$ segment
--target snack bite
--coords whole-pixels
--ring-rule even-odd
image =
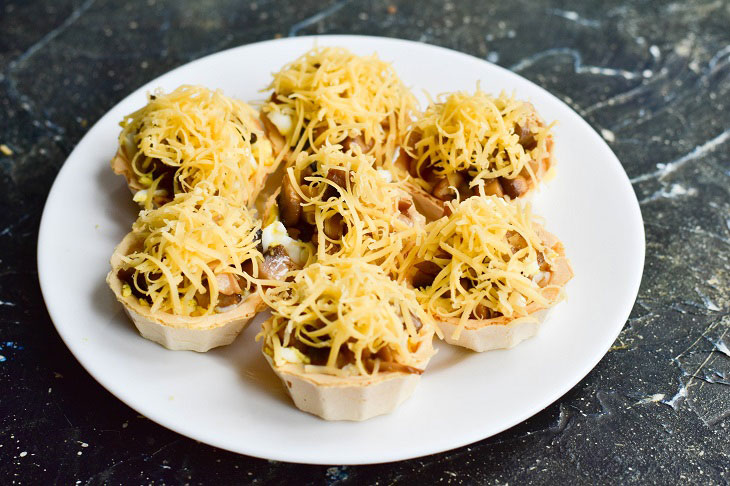
[[[272,146],[265,133],[256,111],[245,103],[200,86],[184,85],[167,94],[160,91],[148,95],[148,104],[124,118],[117,152],[111,163],[113,171],[124,176],[136,202],[147,209],[160,206],[172,200],[175,194],[189,192],[201,184],[213,194],[225,197],[236,204],[245,206],[251,204],[263,186],[266,178],[276,167]]]
[[[416,99],[399,78],[392,65],[379,59],[377,55],[359,56],[342,47],[316,47],[282,68],[268,88],[273,90],[270,100],[262,108],[262,119],[271,137],[290,149],[290,157],[293,161],[301,151],[316,152],[327,142],[341,145],[345,151],[357,145],[363,153],[372,156],[378,166],[391,162],[397,146],[401,144],[406,129],[417,109]]]
[[[435,329],[431,320],[418,303],[414,291],[392,280],[379,268],[356,259],[341,259],[326,263],[315,263],[297,273],[294,279],[268,290],[263,298],[272,310],[272,317],[266,322],[256,339],[262,341],[262,352],[274,371],[279,377],[298,408],[328,420],[365,420],[374,416],[389,413],[412,394],[433,352],[432,341]]]
[[[402,155],[398,162],[400,167],[407,170],[417,187],[413,187],[414,195],[429,219],[436,219],[443,214],[444,202],[456,199],[463,200],[480,193],[515,199],[523,196],[536,187],[553,166],[551,126],[546,125],[532,104],[501,94],[497,98],[477,89],[475,93],[455,92],[441,97],[430,105],[408,130]]]
[[[429,224],[424,244],[420,247],[411,277],[414,285],[419,288],[419,301],[435,320],[448,343],[479,351],[512,347],[535,334],[548,309],[563,299],[565,294],[564,287],[572,277],[573,273],[561,242],[534,221],[528,205],[511,203],[495,195],[471,197],[460,203],[446,202],[451,214]]]
[[[281,189],[265,218],[264,236],[273,228],[300,244],[308,244],[318,261],[355,257],[380,266],[395,279],[402,280],[415,255],[412,250],[424,235],[425,218],[416,211],[411,195],[404,190],[402,183],[394,182],[389,170],[372,168],[373,157],[361,154],[358,149],[343,154],[340,146],[325,145],[318,153],[310,155],[300,154],[294,166],[289,168],[284,178]]]
[[[206,195],[201,191],[177,194],[174,200],[157,209],[142,211],[132,230],[117,247],[111,259],[111,270],[106,281],[142,336],[173,350],[192,350],[202,352],[214,347],[229,344],[263,306],[254,282],[263,259],[260,248],[260,222],[253,219],[246,209],[234,205],[223,197]]]

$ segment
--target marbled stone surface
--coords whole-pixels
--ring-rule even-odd
[[[171,1],[58,0],[42,2],[0,1],[0,143],[8,148],[0,153],[0,464],[1,484],[222,484],[295,482],[313,484],[411,483],[504,484],[675,483],[726,484],[730,477],[730,335],[730,197],[730,3],[722,0],[652,1],[420,1]],[[104,390],[79,365],[59,339],[45,310],[37,281],[35,251],[38,227],[45,197],[66,156],[93,123],[126,94],[169,69],[221,49],[280,36],[316,33],[351,33],[401,37],[449,47],[495,62],[531,79],[566,101],[603,135],[623,163],[641,203],[648,245],[643,283],[631,317],[610,352],[579,385],[535,417],[499,435],[461,449],[411,461],[364,467],[314,467],[271,462],[224,452],[175,434],[141,417]]]

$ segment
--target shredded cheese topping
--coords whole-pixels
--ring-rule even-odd
[[[470,185],[474,187],[487,180],[502,177],[513,179],[524,171],[535,182],[536,169],[530,162],[543,160],[550,157],[549,142],[551,126],[545,126],[530,103],[518,100],[503,93],[496,98],[477,88],[474,94],[458,92],[440,96],[436,102],[431,102],[426,110],[410,129],[406,139],[407,153],[415,159],[419,171],[431,165],[437,174],[447,176],[452,173],[467,172],[472,179]],[[433,185],[419,179],[419,183],[430,191]]]
[[[247,204],[251,202],[262,185],[264,177],[274,169],[273,150],[257,118],[256,111],[244,102],[224,96],[220,90],[212,91],[200,86],[182,86],[167,95],[159,91],[149,95],[147,105],[124,118],[121,124],[123,128],[119,138],[120,144],[130,161],[131,167],[142,189],[134,199],[149,210],[154,204],[165,203],[173,198],[172,192],[188,192],[202,183],[211,192],[228,198],[237,204]]]
[[[311,155],[301,154],[294,167],[289,169],[287,175],[302,200],[302,218],[316,227],[317,261],[331,261],[341,258],[360,258],[365,262],[376,264],[397,280],[404,280],[407,269],[415,259],[415,247],[424,235],[425,219],[411,207],[404,212],[401,208],[412,204],[412,198],[402,187],[402,183],[389,181],[381,171],[372,168],[372,157],[354,152],[343,153],[338,146],[325,146],[321,152]],[[341,228],[339,237],[334,237],[329,229],[333,224]],[[316,171],[302,180],[302,173],[316,165]],[[336,180],[328,176],[333,171],[339,171],[343,176]]]
[[[530,206],[508,202],[496,196],[475,196],[458,203],[447,202],[453,213],[427,225],[427,237],[418,252],[418,259],[435,263],[440,268],[431,285],[419,291],[419,300],[429,313],[442,320],[455,317],[460,319],[455,339],[468,319],[500,315],[514,319],[529,315],[528,307],[533,303],[543,307],[551,304],[542,292],[550,275],[540,269],[551,266],[558,253],[545,245],[538,234]]]
[[[144,238],[142,247],[123,257],[123,268],[135,271],[133,281],[139,293],[144,294],[151,302],[151,312],[164,312],[184,316],[210,315],[214,313],[219,300],[220,292],[217,276],[228,274],[236,278],[244,292],[250,292],[260,264],[263,258],[258,248],[259,242],[257,234],[260,228],[260,222],[253,219],[247,210],[231,203],[221,196],[212,196],[201,191],[177,194],[173,201],[157,209],[141,211],[138,219],[133,226],[133,230]],[[208,304],[201,305],[200,300]]]
[[[262,111],[285,137],[294,157],[307,148],[317,149],[327,141],[333,144],[343,144],[349,138],[361,137],[363,144],[372,148],[361,147],[381,165],[391,162],[396,146],[400,145],[405,130],[417,108],[416,99],[399,78],[391,65],[379,59],[376,54],[368,56],[358,56],[346,49],[338,47],[316,47],[287,65],[276,75],[268,88],[274,90],[272,100],[263,106]]]
[[[422,346],[429,346],[434,332],[433,322],[418,303],[414,291],[392,280],[379,268],[356,259],[343,259],[326,263],[314,263],[298,273],[293,280],[268,290],[263,298],[272,309],[272,318],[266,322],[256,340],[264,339],[264,350],[278,367],[289,363],[302,364],[306,373],[322,373],[338,376],[369,375],[378,373],[377,359],[374,368],[369,369],[365,362],[386,347],[396,363],[416,368],[423,366],[422,360],[430,356]],[[311,364],[315,349],[325,356],[325,364]]]

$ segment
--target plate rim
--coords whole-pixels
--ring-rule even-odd
[[[70,352],[89,375],[117,399],[154,422],[184,436],[224,450],[260,458],[304,464],[330,465],[334,463],[324,460],[306,460],[298,459],[285,451],[274,455],[257,453],[255,448],[233,449],[216,440],[188,431],[186,427],[168,420],[161,414],[145,406],[143,402],[121,392],[113,387],[94,366],[87,366],[81,346],[77,346],[57,323],[63,320],[49,304],[51,292],[45,262],[44,248],[49,246],[47,215],[58,195],[59,188],[58,181],[68,168],[67,162],[74,157],[79,147],[89,134],[105,121],[116,108],[162,78],[214,57],[229,55],[236,50],[280,43],[314,43],[318,40],[326,40],[327,45],[342,43],[346,48],[349,41],[373,41],[408,45],[440,51],[447,55],[460,57],[472,63],[484,63],[490,67],[519,78],[546,97],[572,113],[603,147],[610,156],[612,167],[631,189],[631,205],[635,210],[637,235],[637,245],[639,269],[627,294],[633,295],[631,306],[627,306],[623,319],[603,351],[584,361],[586,365],[582,366],[550,394],[542,398],[525,413],[511,420],[504,421],[497,430],[486,435],[479,432],[463,434],[456,440],[451,441],[447,447],[431,448],[415,447],[406,453],[384,457],[376,457],[366,460],[338,462],[343,465],[376,464],[407,460],[453,450],[496,435],[521,423],[548,407],[581,382],[606,355],[625,325],[635,304],[643,275],[646,254],[645,231],[642,212],[635,192],[627,174],[618,158],[605,141],[589,123],[573,109],[551,92],[519,74],[481,58],[445,47],[401,38],[358,35],[313,35],[272,39],[236,46],[189,61],[142,84],[109,108],[75,145],[56,175],[46,198],[40,221],[36,253],[36,262],[39,282],[44,303],[55,329]]]

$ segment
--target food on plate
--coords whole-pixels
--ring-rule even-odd
[[[548,311],[565,298],[565,287],[574,275],[561,242],[544,228],[523,198],[554,172],[552,124],[545,123],[531,103],[503,94],[495,97],[482,91],[449,93],[436,98],[421,114],[416,99],[390,65],[375,54],[362,57],[340,47],[315,47],[276,72],[267,90],[274,91],[258,113],[247,104],[200,86],[184,85],[171,92],[154,91],[145,106],[124,118],[112,170],[124,176],[136,202],[145,208],[113,254],[107,282],[142,336],[173,350],[204,351],[231,343],[259,311],[272,311],[255,338],[262,343],[262,353],[298,408],[327,420],[361,421],[390,412],[412,395],[432,355],[434,334],[452,344],[478,351],[512,347],[535,334]]]
[[[202,184],[214,194],[226,197],[236,204],[245,205],[252,203],[268,175],[276,169],[273,150],[255,110],[245,103],[200,86],[184,85],[167,94],[160,91],[148,95],[148,104],[124,118],[117,152],[111,163],[113,171],[125,177],[135,201],[147,209],[160,206],[172,200],[177,193],[190,191]]]
[[[277,72],[269,88],[274,91],[269,101],[262,108],[262,120],[275,143],[290,148],[292,161],[301,151],[314,152],[327,143],[340,145],[346,150],[356,145],[365,153],[373,157],[378,166],[390,163],[417,108],[417,102],[390,64],[379,59],[377,55],[359,56],[342,47],[315,47]]]
[[[189,193],[180,193],[170,202],[156,209],[141,211],[131,231],[117,247],[111,259],[112,270],[107,277],[107,282],[143,337],[175,350],[191,350],[203,352],[213,347],[229,344],[248,323],[255,313],[264,308],[260,295],[256,292],[255,281],[263,259],[260,247],[260,222],[252,218],[248,211],[220,196],[212,196],[199,189]]]
[[[479,193],[478,187],[483,186],[483,193],[513,199],[523,196],[536,186],[553,166],[551,126],[546,124],[538,114],[533,105],[502,93],[496,98],[477,88],[475,93],[456,92],[441,97],[430,105],[410,128],[405,139],[404,156],[399,159],[399,165],[408,171],[423,191],[415,191],[417,202],[430,210],[425,211],[430,220],[443,215],[444,202],[458,198],[462,200]]]
[[[327,263],[315,263],[298,272],[293,279],[267,291],[263,298],[272,309],[272,317],[265,323],[257,338],[263,341],[262,353],[281,380],[298,408],[328,420],[364,420],[374,416],[389,413],[412,394],[433,352],[432,341],[435,330],[431,319],[417,302],[415,292],[391,279],[382,269],[357,258],[344,258]]]
[[[535,221],[528,205],[509,202],[497,196],[473,196],[459,203],[447,202],[451,214],[428,224],[426,238],[417,255],[417,262],[412,269],[412,282],[419,290],[419,300],[427,312],[434,317],[447,342],[479,351],[501,348],[509,348],[534,335],[547,310],[564,298],[564,286],[574,276],[561,242]]]
[[[340,146],[325,145],[317,154],[300,154],[294,166],[289,168],[284,178],[281,189],[265,218],[264,243],[266,252],[266,234],[270,231],[285,235],[287,243],[296,246],[307,245],[312,248],[318,261],[350,257],[363,258],[366,262],[378,265],[394,278],[402,280],[415,255],[412,250],[424,234],[425,219],[414,207],[411,195],[403,189],[403,184],[392,181],[391,173],[385,169],[374,169],[372,157],[360,153],[359,148],[343,153]],[[294,247],[289,252],[290,256],[298,250]]]

